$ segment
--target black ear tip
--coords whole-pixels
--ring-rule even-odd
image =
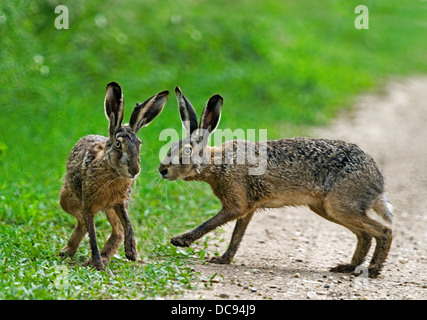
[[[223,103],[223,99],[221,95],[217,94],[213,96],[212,96],[210,100],[216,102],[218,102]]]
[[[106,87],[106,88],[111,87],[121,88],[119,84],[118,83],[113,81],[113,82],[108,83]]]
[[[177,94],[179,94],[177,93],[182,94],[182,92],[180,88],[181,87],[176,86],[175,89],[175,93]]]
[[[167,96],[169,95],[169,91],[167,90],[165,90],[157,94],[158,97]]]

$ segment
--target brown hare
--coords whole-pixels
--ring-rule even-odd
[[[384,179],[373,159],[356,145],[338,140],[299,138],[250,142],[239,140],[229,141],[217,147],[210,147],[207,140],[219,124],[223,100],[218,94],[210,98],[202,113],[199,124],[193,107],[177,86],[176,92],[181,120],[188,133],[187,137],[178,142],[173,143],[166,157],[159,166],[159,172],[164,179],[173,180],[182,179],[186,181],[196,180],[207,182],[221,202],[222,208],[219,213],[193,230],[171,239],[171,243],[176,246],[187,247],[207,233],[232,220],[237,220],[228,249],[221,257],[212,257],[209,262],[224,264],[230,263],[237,250],[246,228],[254,213],[258,209],[305,205],[323,218],[341,225],[352,231],[357,236],[357,245],[350,263],[336,266],[330,270],[336,272],[353,272],[364,260],[371,245],[372,237],[376,238],[376,247],[368,269],[369,277],[377,277],[387,256],[392,240],[391,224],[392,220],[392,208],[384,193]],[[243,162],[239,157],[241,150],[250,150],[264,162],[266,169],[262,172],[251,171],[256,166],[247,155]],[[366,212],[372,208],[384,221],[383,223],[369,217]]]
[[[87,232],[89,235],[92,258],[87,262],[99,270],[103,270],[124,240],[126,257],[133,261],[137,260],[136,244],[132,226],[127,211],[130,198],[132,182],[140,174],[140,152],[141,142],[135,134],[143,127],[149,124],[162,110],[168,98],[168,91],[161,92],[150,98],[141,104],[137,103],[131,116],[129,124],[122,125],[124,102],[121,86],[114,82],[107,84],[104,104],[105,114],[109,122],[109,136],[89,135],[80,139],[72,149],[67,162],[67,170],[62,188],[60,192],[60,204],[64,211],[76,217],[77,223],[65,247],[61,249],[61,255],[73,256],[77,250],[81,241]],[[112,227],[112,233],[99,254],[95,231],[94,216],[99,211],[105,211],[108,220]]]

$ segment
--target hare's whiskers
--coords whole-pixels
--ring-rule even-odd
[[[167,187],[167,182],[165,181],[163,181],[162,188],[162,194],[166,199],[166,206],[169,206],[168,192]]]
[[[156,189],[158,188],[162,181],[161,180],[160,176],[155,177],[149,184],[148,184],[151,188]]]
[[[186,182],[185,182],[181,180],[177,180],[178,184],[178,185],[183,192],[184,193],[187,195],[194,201],[196,200],[197,196],[195,196],[195,192],[196,190]]]

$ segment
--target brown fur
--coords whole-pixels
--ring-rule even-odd
[[[120,86],[114,82],[107,85],[105,104],[106,117],[110,120],[109,137],[91,135],[81,138],[72,149],[67,162],[67,170],[60,193],[60,204],[63,210],[77,218],[77,224],[66,246],[61,249],[61,255],[73,256],[77,250],[84,236],[89,233],[92,258],[87,261],[100,271],[106,266],[124,239],[126,256],[130,260],[137,261],[137,252],[133,229],[127,211],[130,199],[132,182],[140,173],[140,160],[139,155],[141,142],[136,136],[137,131],[143,126],[147,125],[160,113],[166,102],[168,95],[167,90],[152,97],[142,104],[137,104],[132,115],[130,125],[121,125],[123,114],[123,96]],[[99,252],[96,238],[94,216],[98,211],[105,211],[108,220],[112,227],[112,232],[103,249]]]
[[[192,231],[171,239],[172,244],[179,246],[188,246],[207,233],[232,220],[237,220],[229,247],[222,256],[211,258],[212,263],[229,263],[234,257],[247,226],[256,210],[268,208],[279,208],[285,206],[307,205],[311,210],[326,219],[346,227],[356,235],[358,243],[350,264],[340,265],[330,270],[337,272],[353,272],[364,260],[370,247],[372,236],[376,239],[377,244],[368,270],[370,277],[377,277],[387,256],[392,240],[392,232],[391,228],[369,217],[366,212],[373,208],[387,223],[392,221],[391,207],[384,195],[384,180],[374,160],[356,145],[338,140],[296,138],[267,141],[265,158],[267,169],[262,175],[250,175],[247,170],[257,166],[248,162],[239,164],[236,158],[238,147],[252,148],[256,154],[260,154],[260,142],[230,141],[218,147],[209,147],[206,143],[201,150],[211,158],[202,164],[198,163],[181,164],[161,163],[159,170],[163,177],[170,180],[183,179],[187,181],[194,180],[204,181],[210,184],[214,193],[222,202],[222,209],[218,214]],[[199,140],[188,137],[173,145],[171,149],[190,146],[193,150],[200,145]],[[209,113],[211,121],[219,120],[220,108],[217,115]],[[177,91],[178,101],[189,102],[180,98],[181,92]],[[190,113],[195,111],[187,105]],[[222,98],[218,103],[222,104]]]

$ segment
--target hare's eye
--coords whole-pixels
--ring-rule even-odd
[[[116,147],[117,149],[121,149],[121,145],[122,145],[120,141],[118,140],[116,140]]]
[[[182,150],[184,151],[182,151],[184,156],[190,156],[192,152],[192,149],[189,147],[187,147]]]

